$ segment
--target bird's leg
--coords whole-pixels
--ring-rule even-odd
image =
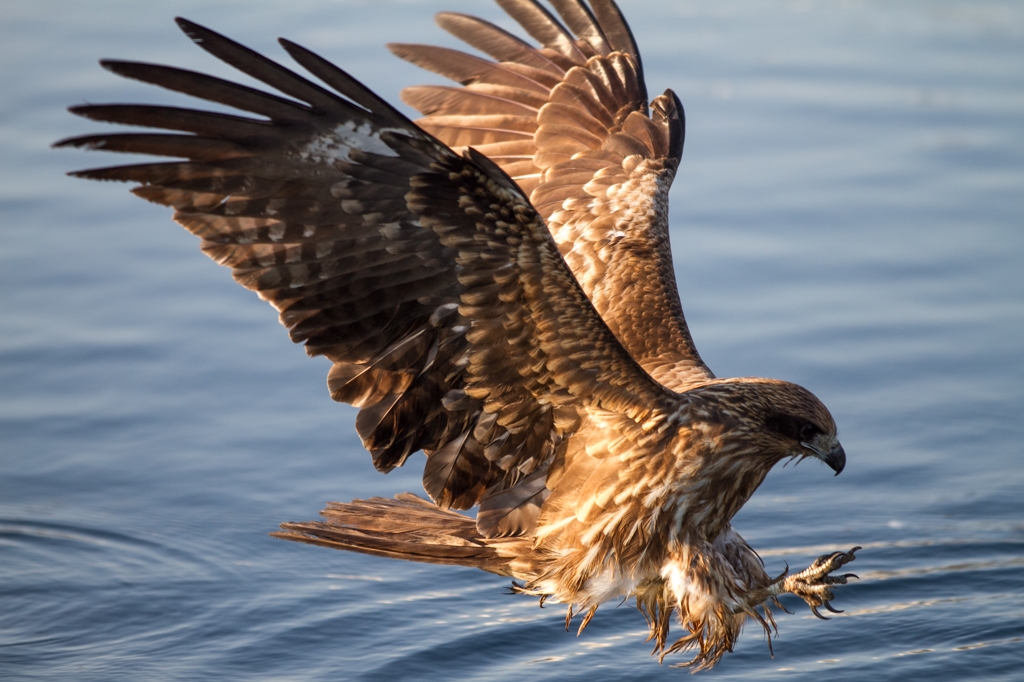
[[[770,598],[787,592],[797,595],[806,601],[816,617],[828,620],[816,610],[821,606],[834,613],[842,613],[829,604],[834,597],[831,587],[847,583],[849,578],[858,578],[855,574],[830,575],[832,572],[855,559],[855,552],[862,548],[858,546],[847,552],[837,552],[820,556],[806,569],[796,574],[788,576],[785,572],[772,582],[767,591]]]

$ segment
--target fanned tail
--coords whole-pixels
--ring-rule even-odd
[[[271,533],[272,537],[377,556],[426,563],[474,567],[499,575],[512,576],[509,561],[523,550],[512,545],[524,544],[520,538],[485,539],[478,530],[474,519],[439,507],[411,493],[402,493],[391,499],[377,497],[345,503],[332,502],[320,513],[326,520],[281,524],[282,531]]]

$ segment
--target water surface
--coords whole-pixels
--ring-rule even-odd
[[[562,609],[503,594],[504,579],[467,569],[403,563],[281,542],[266,536],[280,521],[313,519],[325,501],[420,490],[420,458],[386,477],[376,474],[353,429],[354,409],[330,402],[325,386],[327,361],[307,359],[278,326],[270,309],[198,253],[196,240],[170,221],[168,210],[138,201],[123,186],[71,180],[63,172],[122,159],[47,148],[56,139],[103,128],[65,113],[72,103],[140,101],[182,103],[182,98],[106,74],[95,62],[102,57],[155,61],[231,75],[178,32],[171,19],[182,14],[285,60],[273,39],[282,34],[329,57],[395,102],[401,86],[436,80],[388,55],[384,42],[449,42],[429,17],[444,8],[500,19],[498,9],[479,2],[200,1],[12,1],[0,7],[0,552],[0,678],[7,680],[438,680],[567,680],[674,679],[685,673],[650,660],[643,617],[632,607],[604,608],[579,639],[564,632]],[[825,624],[791,599],[771,658],[759,633],[749,628],[733,654],[703,678],[727,680],[1017,680],[1024,665],[1024,113],[1024,8],[1014,1],[736,1],[709,3],[663,0],[623,4],[641,47],[651,93],[674,87],[687,108],[689,139],[671,199],[677,275],[693,337],[718,376],[770,376],[802,383],[822,398],[836,417],[850,462],[841,477],[814,463],[775,471],[734,522],[775,572],[859,543],[858,583],[842,590],[835,604],[846,611]]]

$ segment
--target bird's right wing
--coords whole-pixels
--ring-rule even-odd
[[[668,231],[668,191],[682,154],[685,124],[682,106],[670,90],[649,104],[641,59],[630,29],[613,0],[551,0],[562,23],[535,0],[497,0],[504,10],[542,45],[536,48],[481,18],[451,13],[438,14],[439,26],[497,61],[491,61],[455,50],[427,45],[395,44],[388,47],[401,58],[460,83],[463,87],[419,86],[404,89],[403,100],[426,115],[415,122],[454,149],[472,146],[498,164],[518,183],[547,224],[569,266],[603,318],[631,354],[657,379],[676,390],[714,378],[697,353],[685,322],[676,287]]]
[[[202,250],[277,309],[293,340],[335,362],[328,379],[333,399],[360,406],[357,427],[378,468],[387,472],[420,448],[428,454],[423,485],[440,506],[466,509],[481,503],[480,526],[487,536],[522,532],[536,518],[548,468],[589,409],[607,411],[635,423],[645,423],[670,407],[677,396],[650,378],[615,339],[574,279],[541,219],[517,187],[497,166],[472,149],[461,157],[419,128],[351,77],[306,49],[282,40],[288,53],[335,91],[327,89],[208,29],[180,19],[178,24],[201,48],[288,96],[284,98],[197,73],[152,64],[105,62],[115,73],[255,114],[260,118],[144,105],[86,105],[72,110],[90,119],[182,131],[95,135],[67,140],[60,145],[179,158],[184,160],[80,171],[81,177],[137,182],[136,195],[175,208],[175,220],[203,239]]]

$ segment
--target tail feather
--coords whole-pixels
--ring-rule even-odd
[[[439,507],[411,493],[402,493],[391,499],[377,497],[345,503],[332,502],[320,513],[326,520],[281,524],[282,531],[271,533],[272,537],[389,558],[437,564],[470,566],[501,575],[511,575],[509,562],[517,553],[511,545],[523,542],[515,538],[489,540],[480,535],[474,519]]]

